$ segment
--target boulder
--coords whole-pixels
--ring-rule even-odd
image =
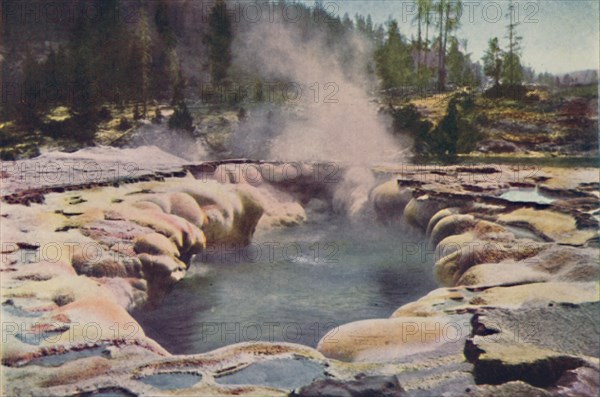
[[[185,276],[186,268],[186,264],[171,256],[165,255],[151,255],[144,253],[139,256],[143,268],[144,278],[147,279],[149,304],[152,306],[158,304],[173,285],[179,281]]]
[[[407,222],[411,225],[426,231],[429,222],[434,215],[441,210],[450,206],[444,202],[436,200],[428,195],[424,195],[417,198],[414,198],[409,201],[404,210],[404,216]]]
[[[460,343],[468,334],[466,326],[467,316],[441,316],[439,317],[398,317],[386,319],[375,319],[359,321],[343,325],[332,330],[321,339],[317,347],[318,351],[328,358],[344,361],[355,362],[393,362],[403,357],[436,349],[447,343]]]
[[[186,220],[196,227],[201,228],[205,220],[205,216],[202,210],[196,201],[189,195],[185,193],[174,193],[170,195],[170,200],[171,214],[176,215]]]
[[[378,186],[371,191],[371,200],[374,206],[378,220],[383,223],[392,223],[400,220],[408,203],[413,199],[412,191],[408,189],[400,187],[396,179],[394,179]]]
[[[474,226],[476,222],[475,218],[471,215],[452,214],[444,217],[437,222],[431,231],[431,235],[430,239],[432,247],[436,247],[441,240],[451,235],[460,234]]]
[[[430,236],[433,229],[437,224],[440,220],[448,216],[453,215],[458,213],[458,208],[444,208],[433,215],[433,216],[430,220],[427,227],[426,234],[428,236]]]
[[[113,251],[106,251],[99,245],[94,245],[93,249],[86,249],[91,247],[87,244],[86,248],[76,247],[73,252],[72,265],[77,273],[93,277],[123,277],[127,276],[128,272],[123,262],[124,257]]]
[[[597,374],[597,353],[599,346],[598,338],[599,302],[594,303],[547,305],[508,310],[496,309],[477,315],[473,319],[473,333],[465,346],[465,357],[474,364],[474,375],[476,383],[496,385],[512,381],[522,381],[536,387],[547,388],[558,388],[561,377],[565,381],[568,372],[583,367],[592,367]]]
[[[137,238],[134,243],[134,250],[136,254],[140,254],[144,253],[155,256],[156,255],[163,255],[175,257],[179,257],[180,254],[178,249],[172,241],[163,235],[158,233],[151,233]]]

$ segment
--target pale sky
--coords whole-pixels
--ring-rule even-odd
[[[585,69],[599,69],[599,19],[600,2],[596,0],[515,0],[515,6],[519,9],[518,17],[521,23],[517,31],[523,38],[522,44],[523,50],[522,63],[526,66],[531,66],[538,72],[563,73]],[[480,60],[486,48],[489,38],[497,36],[504,48],[508,47],[506,36],[507,18],[498,19],[500,13],[507,14],[509,1],[505,0],[462,0],[465,7],[461,21],[461,27],[457,34],[462,39],[468,39],[468,51],[472,53],[472,60]],[[347,12],[352,18],[357,12],[366,15],[370,13],[375,23],[384,23],[390,15],[399,21],[401,32],[406,35],[416,34],[416,28],[411,22],[414,15],[412,7],[413,2],[404,0],[322,0],[326,8],[342,16]]]

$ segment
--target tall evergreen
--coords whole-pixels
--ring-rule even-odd
[[[30,48],[27,48],[25,58],[23,62],[22,95],[18,100],[16,107],[16,112],[17,122],[26,129],[31,132],[40,124],[40,113],[42,112],[41,91],[41,83],[40,66]]]
[[[170,11],[168,3],[164,0],[161,0],[157,6],[154,17],[154,22],[158,35],[158,40],[155,40],[152,46],[152,52],[154,55],[152,59],[152,96],[156,99],[165,99],[171,97],[179,76],[179,59],[176,48],[177,44],[177,38],[171,24],[169,17]]]
[[[140,12],[140,18],[138,26],[138,38],[140,45],[140,57],[141,55],[140,63],[141,69],[140,69],[142,85],[141,86],[141,96],[143,108],[143,116],[147,118],[148,112],[148,104],[151,79],[151,64],[152,60],[151,49],[152,42],[147,14],[143,7]]]
[[[438,14],[437,22],[439,30],[438,43],[438,87],[439,91],[445,91],[446,87],[447,72],[446,69],[446,61],[447,45],[449,34],[459,27],[459,20],[458,16],[462,13],[462,4],[461,0],[438,0],[436,6],[436,10]]]
[[[488,48],[483,58],[484,66],[484,74],[494,80],[494,86],[499,86],[502,72],[503,61],[502,56],[502,51],[499,46],[498,38],[494,37],[488,41]]]
[[[505,52],[503,63],[504,64],[502,78],[504,83],[511,86],[520,85],[523,79],[523,69],[520,60],[519,54],[521,49],[520,44],[522,37],[516,33],[516,28],[520,25],[515,19],[515,8],[514,4],[511,0],[508,8],[509,10],[507,15],[509,19],[509,25],[507,25],[507,37],[509,41],[508,51]]]
[[[393,88],[400,88],[413,82],[413,62],[409,47],[404,40],[399,31],[397,20],[390,20],[388,28],[388,36],[385,43],[376,53],[377,71],[382,81],[384,88],[388,89]]]
[[[209,27],[209,31],[205,38],[206,43],[208,44],[209,50],[210,71],[213,82],[218,83],[224,80],[227,76],[228,70],[232,61],[232,54],[231,47],[233,40],[233,28],[231,18],[227,11],[227,7],[224,0],[218,0],[210,12],[208,23]]]

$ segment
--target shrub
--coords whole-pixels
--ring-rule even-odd
[[[472,95],[459,95],[450,100],[445,117],[441,121],[434,129],[432,124],[419,118],[409,117],[411,113],[406,114],[402,119],[413,135],[414,141],[414,151],[417,157],[432,157],[447,162],[453,162],[459,153],[468,153],[475,149],[478,142],[482,139],[483,135],[476,126],[476,105]],[[400,122],[395,118],[396,123]]]
[[[170,118],[168,122],[169,128],[174,129],[180,129],[188,131],[194,131],[193,118],[185,102],[181,101],[177,105],[173,114]]]
[[[493,99],[506,98],[515,100],[519,101],[524,100],[528,91],[526,87],[522,85],[511,85],[504,84],[500,85],[496,85],[490,88],[483,93],[484,98]]]
[[[131,128],[132,128],[132,124],[125,116],[121,117],[118,125],[117,128],[120,131],[125,131]]]

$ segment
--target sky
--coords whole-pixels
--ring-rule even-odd
[[[520,23],[517,32],[522,38],[522,63],[533,68],[537,73],[546,72],[558,74],[587,69],[599,69],[599,35],[600,5],[599,0],[515,0],[515,6],[518,10],[517,16]],[[508,13],[508,0],[463,0],[464,8],[460,28],[456,34],[459,38],[468,40],[468,52],[472,53],[472,60],[480,60],[484,53],[491,37],[499,37],[502,47],[507,48],[506,27],[509,19],[501,16]],[[399,22],[401,33],[407,36],[416,35],[416,26],[412,22],[414,16],[413,1],[399,0],[322,0],[325,7],[336,15],[342,16],[347,12],[352,18],[357,12],[364,15],[371,14],[375,23],[385,23],[390,16]]]

